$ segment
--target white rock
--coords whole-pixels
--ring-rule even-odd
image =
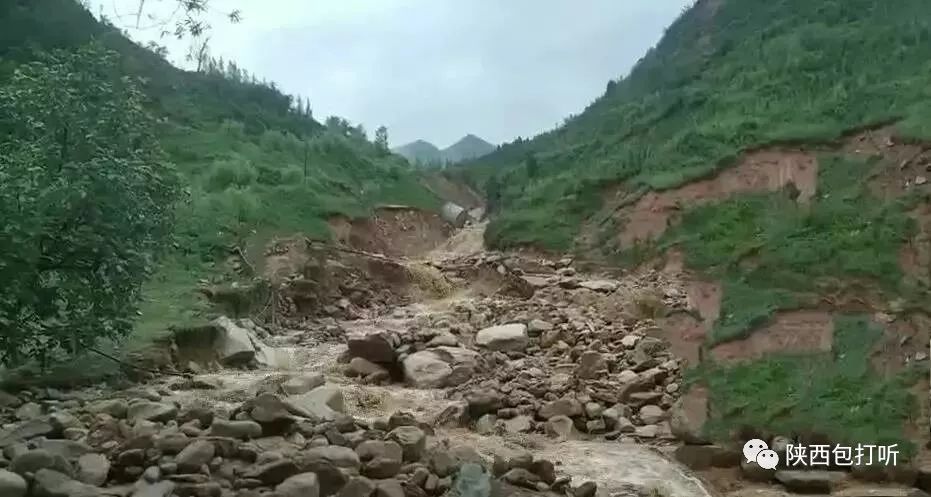
[[[516,323],[511,324],[495,326],[483,329],[476,334],[475,339],[475,343],[480,346],[497,351],[523,351],[529,345],[529,339],[527,335],[527,328],[525,324]]]

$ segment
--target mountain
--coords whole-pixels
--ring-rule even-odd
[[[495,150],[495,146],[480,138],[472,134],[468,134],[454,144],[448,147],[441,152],[441,156],[444,161],[450,163],[458,163],[467,160],[478,158],[488,154]]]
[[[884,440],[914,450],[917,444],[906,435],[927,426],[913,424],[928,395],[903,364],[911,364],[916,352],[887,345],[906,340],[904,330],[923,328],[931,290],[931,108],[926,93],[931,84],[931,3],[923,0],[880,2],[873,0],[700,0],[682,14],[625,78],[608,82],[604,94],[559,127],[529,140],[518,140],[453,171],[486,193],[491,220],[485,233],[486,244],[501,248],[528,246],[555,252],[572,251],[601,265],[656,271],[651,277],[683,279],[685,291],[672,288],[664,294],[633,296],[632,311],[657,318],[656,336],[668,339],[694,366],[690,394],[709,416],[702,435],[725,441],[732,433],[791,433],[850,445],[860,440]],[[686,295],[689,305],[668,307],[671,295]],[[921,336],[920,358],[926,358],[927,334]]]
[[[452,164],[481,157],[495,151],[495,146],[472,134],[469,134],[450,146],[441,150],[431,143],[422,140],[418,140],[393,149],[394,152],[406,158],[413,163],[428,164]]]
[[[423,140],[418,140],[393,149],[392,151],[404,157],[413,163],[418,163],[429,164],[442,162],[442,152],[433,144]]]

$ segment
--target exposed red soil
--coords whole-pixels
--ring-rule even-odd
[[[779,190],[791,183],[795,185],[799,193],[797,198],[800,203],[808,202],[816,192],[818,165],[814,156],[801,150],[777,150],[749,152],[737,166],[727,169],[712,178],[691,183],[675,189],[658,192],[648,192],[633,205],[620,210],[619,217],[622,228],[619,236],[622,248],[629,248],[637,242],[655,239],[662,235],[668,227],[675,223],[684,208],[690,208],[707,203],[724,200],[735,194]]]
[[[710,354],[717,362],[735,362],[758,359],[773,353],[794,353],[827,352],[832,351],[834,326],[832,313],[815,310],[794,310],[777,313],[767,325],[756,330],[743,339],[722,343],[711,349]]]
[[[370,218],[350,220],[344,217],[335,217],[328,222],[335,241],[353,248],[394,257],[421,255],[439,246],[450,235],[450,228],[438,214],[404,206],[378,208]]]
[[[690,366],[697,366],[701,361],[701,350],[710,327],[708,323],[698,319],[691,314],[680,312],[663,318],[658,324],[657,328],[650,332],[650,334],[669,343],[671,353],[685,361]]]

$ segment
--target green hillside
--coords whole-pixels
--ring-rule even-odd
[[[277,90],[274,84],[260,81],[232,63],[207,59],[201,72],[189,72],[176,69],[153,52],[132,43],[115,28],[98,22],[74,0],[16,0],[0,4],[0,87],[22,65],[47,58],[45,54],[70,53],[95,40],[118,54],[119,77],[139,78],[144,93],[146,109],[156,117],[155,136],[173,167],[180,173],[183,192],[176,209],[174,231],[155,274],[145,285],[134,336],[142,342],[172,326],[200,318],[204,309],[195,292],[199,280],[225,281],[237,277],[220,264],[236,248],[247,250],[278,233],[302,232],[314,237],[328,237],[326,219],[332,215],[364,216],[379,203],[404,204],[435,209],[439,201],[422,186],[407,162],[370,142],[361,126],[356,127],[339,118],[328,118],[325,125],[312,118],[310,108]]]
[[[869,0],[827,0],[819,3],[800,0],[702,0],[673,22],[658,45],[643,57],[628,77],[608,84],[605,94],[559,128],[530,140],[512,143],[470,165],[464,172],[476,186],[485,185],[490,175],[503,170],[500,213],[489,228],[488,241],[497,247],[530,244],[553,249],[569,249],[583,221],[602,207],[600,192],[606,186],[626,182],[632,191],[640,188],[667,189],[705,176],[731,164],[741,150],[777,142],[818,142],[834,139],[848,129],[896,119],[901,135],[912,138],[927,137],[931,131],[928,100],[931,23],[931,3],[911,0],[892,3]],[[530,178],[523,164],[531,152],[538,163]]]

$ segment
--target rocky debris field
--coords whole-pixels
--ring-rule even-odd
[[[276,375],[258,394],[227,412],[205,403],[181,406],[170,399],[174,391],[138,388],[101,397],[98,391],[84,391],[67,394],[50,389],[26,391],[16,396],[4,393],[0,398],[0,411],[5,422],[0,442],[0,497],[74,497],[122,496],[133,497],[329,497],[423,497],[454,492],[463,495],[509,495],[530,492],[592,497],[597,489],[591,482],[571,487],[569,477],[557,475],[554,463],[525,454],[489,462],[468,446],[456,446],[436,437],[432,427],[403,412],[370,422],[346,415],[342,393],[319,374]],[[216,388],[208,382],[199,382],[197,388]]]
[[[549,277],[531,279],[535,292],[532,300],[497,296],[456,302],[449,311],[416,315],[415,310],[399,309],[393,315],[401,332],[371,328],[347,332],[346,373],[368,382],[401,381],[419,388],[449,388],[449,398],[459,401],[442,415],[441,424],[473,427],[481,433],[502,432],[544,432],[563,440],[580,433],[614,439],[673,440],[668,413],[675,403],[680,387],[681,366],[662,341],[649,335],[656,322],[631,310],[607,317],[596,304],[618,292],[657,295],[652,303],[658,311],[685,307],[684,293],[658,273],[645,273],[641,279],[623,283],[613,280],[587,280],[576,278],[570,268],[559,268]]]

